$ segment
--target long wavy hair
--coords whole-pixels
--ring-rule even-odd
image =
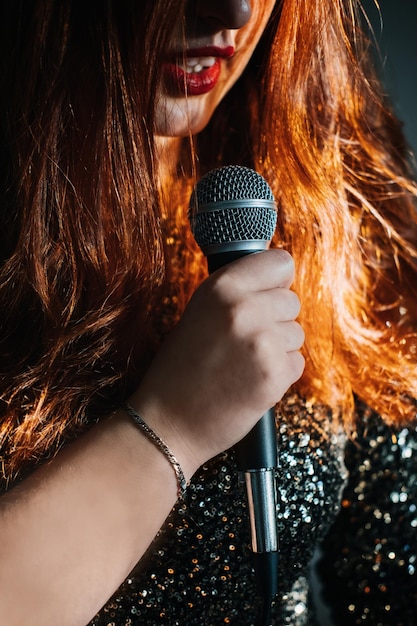
[[[286,0],[278,3],[270,24],[244,74],[215,112],[209,125],[197,138],[183,140],[182,160],[166,195],[158,189],[153,136],[154,105],[161,60],[169,42],[173,22],[184,10],[185,0],[106,0],[85,3],[80,0],[18,0],[0,3],[1,92],[0,109],[0,333],[1,453],[3,486],[11,484],[114,408],[136,387],[160,342],[178,320],[191,293],[206,275],[205,265],[188,227],[187,204],[196,162],[201,173],[223,163],[251,165],[268,179],[279,202],[279,227],[273,245],[285,246],[295,257],[297,272],[295,287],[303,303],[301,321],[306,331],[306,371],[297,387],[307,400],[325,403],[348,425],[353,423],[355,395],[361,398],[388,420],[405,420],[415,414],[416,381],[417,240],[416,193],[401,127],[387,103],[370,61],[369,42],[360,29],[360,10],[355,0]]]

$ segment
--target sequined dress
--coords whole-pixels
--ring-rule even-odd
[[[277,474],[278,494],[277,516],[280,540],[280,591],[272,609],[271,624],[297,626],[328,625],[410,626],[417,623],[417,582],[414,570],[417,558],[417,433],[414,426],[396,431],[382,424],[381,419],[358,403],[358,422],[364,425],[352,440],[335,433],[325,408],[302,404],[296,395],[287,397],[285,415],[280,415],[278,433],[279,468]],[[135,569],[90,624],[96,626],[217,626],[228,624],[255,626],[260,609],[250,555],[248,519],[244,488],[238,479],[233,451],[229,451],[210,462],[195,475],[183,500],[177,503],[157,537]],[[312,576],[312,559],[316,565]],[[317,563],[317,548],[321,555]]]

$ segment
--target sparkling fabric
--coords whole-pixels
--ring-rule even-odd
[[[234,457],[231,451],[214,459],[196,474],[187,490],[185,499],[176,505],[148,552],[113,597],[90,624],[97,626],[157,625],[176,626],[218,626],[226,624],[249,626],[256,624],[259,608],[249,545],[250,534],[244,487],[238,480]],[[279,420],[278,448],[279,454],[278,488],[279,498],[277,514],[280,539],[280,592],[273,609],[272,624],[302,626],[311,623],[308,608],[308,569],[316,543],[322,539],[339,511],[341,494],[346,478],[346,471],[343,461],[344,439],[333,434],[324,408],[301,405],[298,397],[289,396]]]
[[[278,444],[279,456],[277,517],[280,537],[280,592],[273,607],[271,623],[276,626],[350,626],[361,624],[372,626],[411,626],[417,624],[417,433],[415,424],[399,429],[390,428],[365,406],[357,404],[359,429],[351,440],[335,434],[324,408],[305,405],[297,396],[289,396],[279,420]],[[259,611],[249,548],[249,531],[244,489],[238,481],[233,453],[229,452],[216,458],[197,473],[189,487],[184,501],[177,504],[148,552],[113,597],[90,624],[97,626],[157,625],[172,626],[218,626],[226,624],[255,626]],[[310,563],[318,545],[322,556],[316,568],[321,580],[323,600],[334,614],[331,622],[316,610],[320,603],[317,583],[311,586]]]
[[[416,423],[407,428],[397,429],[384,425],[379,417],[363,406],[358,405],[360,427],[355,438],[346,445],[346,464],[349,471],[349,482],[343,495],[341,512],[332,526],[323,544],[323,557],[317,568],[323,580],[324,598],[333,611],[333,621],[336,626],[366,624],[370,626],[414,626],[417,622],[417,441]]]

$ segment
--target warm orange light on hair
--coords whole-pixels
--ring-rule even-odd
[[[126,0],[90,5],[80,0],[56,3],[34,2],[27,5],[22,0],[2,6],[0,49],[9,70],[2,78],[1,125],[3,186],[0,190],[4,229],[0,234],[0,311],[2,330],[0,349],[1,441],[4,484],[33,467],[122,401],[136,385],[162,339],[178,319],[189,297],[207,271],[188,228],[187,207],[193,173],[188,142],[184,139],[182,165],[161,195],[156,180],[152,125],[157,69],[174,20],[185,4],[176,0],[155,0],[145,3]],[[400,126],[381,100],[378,84],[369,67],[363,72],[368,44],[360,33],[354,0],[285,0],[241,79],[219,107],[207,129],[195,141],[195,165],[202,171],[223,163],[242,163],[256,168],[268,179],[280,204],[279,229],[274,244],[287,247],[295,257],[297,276],[294,287],[302,300],[301,320],[306,332],[306,372],[298,386],[307,399],[325,402],[350,425],[355,393],[388,419],[405,420],[416,413],[411,398],[417,398],[416,362],[417,258],[416,190],[410,178]]]

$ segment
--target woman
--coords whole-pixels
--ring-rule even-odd
[[[3,497],[1,502],[0,611],[3,623],[118,624],[254,624],[259,608],[252,577],[245,502],[237,480],[232,446],[246,434],[268,407],[276,404],[280,456],[278,522],[281,539],[280,592],[273,610],[274,623],[308,624],[307,573],[316,546],[326,537],[327,575],[351,549],[350,570],[338,568],[356,587],[336,617],[336,623],[355,623],[362,612],[372,625],[380,608],[378,584],[376,602],[365,606],[367,572],[359,571],[345,512],[359,521],[355,540],[378,526],[377,505],[357,513],[353,497],[380,441],[387,447],[383,460],[397,472],[394,482],[408,498],[413,461],[416,378],[416,194],[399,125],[383,100],[367,59],[365,40],[359,31],[357,3],[327,0],[180,1],[80,3],[80,1],[2,3],[2,164],[1,376]],[[279,201],[279,226],[272,250],[239,260],[207,278],[204,260],[189,232],[187,202],[196,177],[226,162],[250,165],[266,177]],[[415,611],[415,586],[408,568],[405,587],[409,596],[392,623]],[[340,509],[346,474],[343,457],[347,436],[358,458],[347,456],[351,476],[345,496],[353,506]],[[171,512],[182,472],[189,485]],[[137,425],[125,409],[126,400],[149,426]],[[407,561],[405,549],[390,560],[400,570]],[[392,446],[403,452],[399,466],[392,459]],[[165,441],[175,473],[157,437]],[[360,551],[375,576],[375,562]],[[397,521],[385,542],[399,530]]]

